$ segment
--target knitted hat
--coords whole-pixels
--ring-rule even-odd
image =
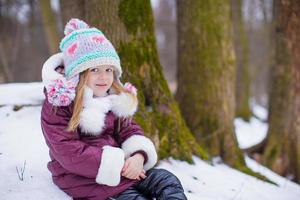
[[[115,73],[117,80],[118,80],[122,73],[119,57],[115,49],[111,43],[98,28],[91,28],[83,21],[78,19],[72,18],[66,25],[64,31],[65,37],[61,40],[59,48],[63,52],[64,58],[65,74],[67,79],[73,77],[83,71],[89,68],[104,65],[112,65],[115,69]]]
[[[79,73],[89,68],[104,65],[109,65],[114,67],[115,71],[114,75],[116,80],[121,83],[119,79],[122,73],[119,56],[111,43],[98,28],[90,28],[84,21],[77,19],[72,19],[66,24],[64,32],[65,36],[60,43],[60,49],[62,52],[52,56],[44,63],[42,73],[42,78],[47,91],[47,96],[50,103],[56,106],[67,106],[74,100],[76,93],[75,89],[79,81]],[[66,73],[63,75],[56,72],[55,68],[62,65],[63,65]]]

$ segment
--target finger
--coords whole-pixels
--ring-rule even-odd
[[[126,161],[122,169],[122,172],[126,171],[129,165],[130,164]]]
[[[147,175],[146,174],[145,170],[142,170],[141,174]]]
[[[126,169],[123,173],[123,176],[128,177],[129,173],[130,173],[130,169]]]
[[[143,173],[142,174],[141,172],[140,177],[144,179],[144,178],[148,177]]]
[[[147,177],[145,173],[143,172],[142,171],[139,175],[139,176],[144,178]]]
[[[129,176],[131,179],[135,179],[140,175],[134,170],[133,169],[129,175]]]
[[[128,177],[131,179],[135,179],[136,177],[134,173],[135,172],[131,170],[128,174]]]
[[[132,166],[131,168],[129,164],[127,168],[124,172],[124,176],[128,177],[129,176],[132,174]]]

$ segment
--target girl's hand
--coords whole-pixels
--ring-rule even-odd
[[[121,175],[125,177],[130,179],[134,179],[141,180],[141,178],[145,178],[146,177],[145,172],[143,169],[144,157],[140,154],[138,153],[131,157],[130,157],[127,159],[126,160],[122,170]]]

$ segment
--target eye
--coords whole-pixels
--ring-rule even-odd
[[[98,72],[100,70],[97,68],[93,68],[89,71],[94,72]]]
[[[113,69],[112,68],[108,68],[107,67],[106,72],[113,72]]]

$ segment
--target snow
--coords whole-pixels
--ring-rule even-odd
[[[0,85],[0,105],[5,105],[0,108],[0,187],[0,199],[11,200],[37,199],[42,200],[71,200],[71,198],[55,186],[51,179],[51,175],[47,168],[47,162],[50,160],[47,147],[41,131],[40,122],[41,103],[43,99],[42,88],[42,83],[20,83],[16,84],[8,84]],[[191,164],[171,158],[160,161],[156,168],[163,168],[168,170],[175,174],[179,179],[184,187],[185,193],[189,200],[196,200],[200,199],[205,200],[251,200],[255,199],[266,200],[296,200],[300,199],[300,186],[276,174],[247,157],[245,159],[248,166],[255,171],[259,172],[266,176],[271,180],[278,184],[278,186],[262,181],[231,168],[226,165],[215,162],[213,166],[197,157],[193,156],[195,164]],[[257,132],[267,132],[263,128],[265,124],[261,122],[252,122],[248,123],[235,120],[236,129],[240,138],[239,142],[243,141],[245,146],[252,144],[262,139]],[[26,162],[24,173],[23,181],[20,180],[16,169],[17,166],[19,173],[24,167],[25,160]],[[25,106],[18,111],[14,111],[13,104],[24,105],[36,105],[34,106]],[[244,136],[250,140],[248,145]],[[250,133],[252,133],[253,139],[250,139]],[[261,113],[265,112],[262,108]]]
[[[239,146],[242,149],[246,149],[259,143],[263,141],[267,134],[268,126],[269,125],[263,122],[262,122],[256,118],[252,117],[251,118],[249,122],[247,122],[240,118],[236,118],[234,121],[235,126],[235,130]]]
[[[256,117],[251,117],[249,121],[250,122],[247,122],[240,118],[237,118],[234,120],[235,130],[239,146],[242,149],[246,149],[260,143],[261,142],[266,138],[268,128],[268,124],[266,123],[267,117],[267,110],[263,107],[252,102],[251,105],[253,112]]]
[[[223,164],[216,164],[212,166],[198,158],[194,156],[193,159],[196,165],[191,165],[182,161],[175,160],[171,158],[162,162],[158,167],[167,169],[178,176],[185,190],[188,199],[223,200],[234,200],[232,199],[241,200],[251,200],[255,199],[264,200],[288,200],[299,199],[300,195],[300,186],[271,172],[270,170],[259,165],[249,158],[247,158],[247,164],[249,163],[249,168],[257,169],[273,181],[280,186],[277,186],[260,180],[256,178],[242,173]]]
[[[32,83],[27,83],[25,84],[21,83],[1,84],[0,85],[0,106],[3,105],[31,105],[41,105],[42,102],[44,98],[43,89],[43,84],[40,82],[34,82]]]

